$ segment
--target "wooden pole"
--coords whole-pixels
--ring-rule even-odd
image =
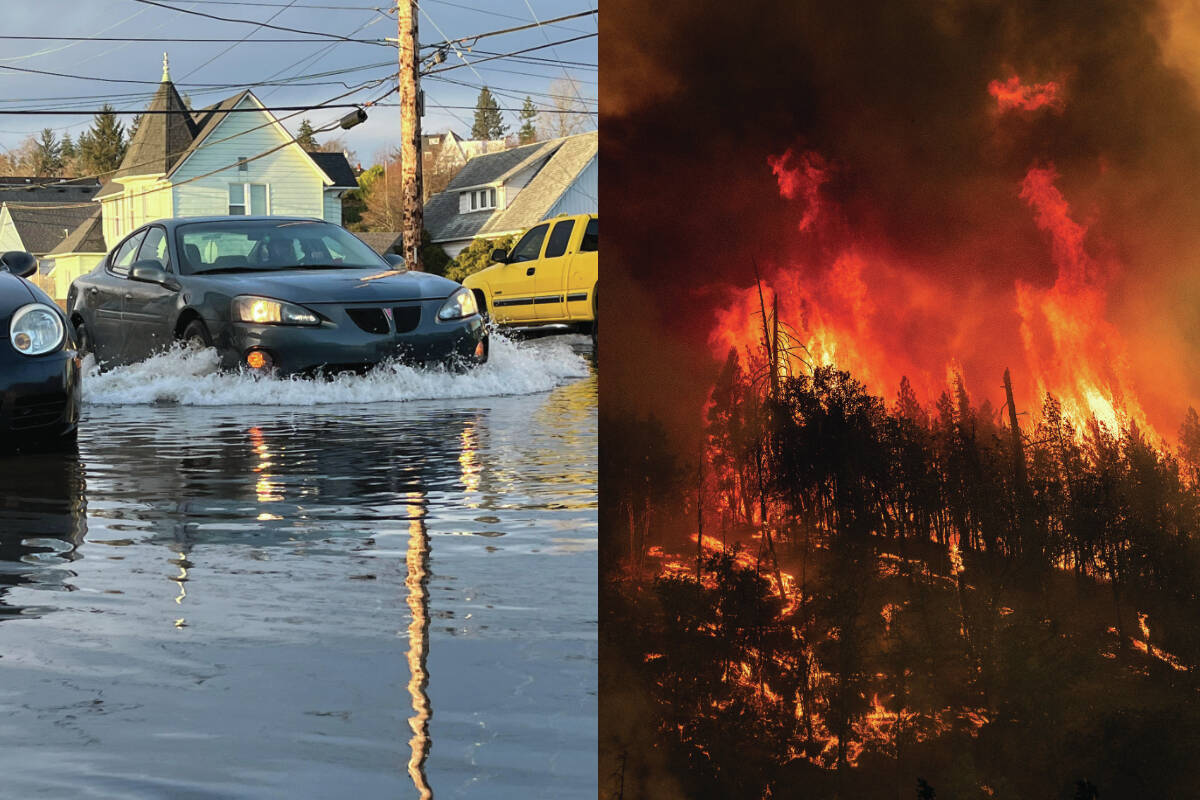
[[[420,246],[423,224],[420,110],[417,8],[414,0],[397,0],[399,55],[399,80],[401,116],[402,244],[402,253],[409,269],[419,270],[423,269],[420,259]]]

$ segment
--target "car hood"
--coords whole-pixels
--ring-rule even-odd
[[[0,338],[7,338],[9,331],[7,322],[17,309],[32,302],[40,301],[29,288],[28,284],[22,279],[15,275],[4,270],[0,269],[0,320],[5,323],[0,331]]]
[[[448,297],[458,286],[456,282],[423,272],[362,269],[298,269],[269,272],[243,273],[191,277],[194,282],[230,295],[259,295],[300,304],[394,302]]]

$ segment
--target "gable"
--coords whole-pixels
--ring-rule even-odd
[[[240,158],[255,159],[247,164],[250,168],[262,161],[270,161],[273,167],[283,163],[310,173],[326,186],[333,182],[300,145],[291,141],[293,137],[250,91],[245,91],[209,109],[193,145],[168,174],[173,183],[197,177],[236,163]],[[229,108],[258,110],[226,113]],[[237,166],[231,166],[229,171],[238,172]]]

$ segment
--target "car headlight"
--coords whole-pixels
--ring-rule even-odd
[[[10,325],[10,342],[14,349],[25,355],[32,356],[44,354],[56,350],[63,344],[65,337],[65,329],[61,318],[55,310],[44,304],[36,303],[21,307],[13,315]]]
[[[473,292],[463,286],[457,290],[450,296],[439,310],[436,317],[440,320],[445,321],[460,319],[478,313],[478,307]]]
[[[264,324],[305,325],[317,325],[321,321],[316,314],[300,306],[268,298],[253,296],[238,296],[233,299],[231,313],[233,320],[237,321]]]

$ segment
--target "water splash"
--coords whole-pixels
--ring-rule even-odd
[[[218,359],[215,349],[198,350],[176,347],[136,364],[99,373],[89,355],[83,383],[83,402],[95,405],[130,405],[164,403],[198,406],[259,405],[286,406],[312,406],[528,394],[548,391],[571,379],[586,377],[590,373],[587,363],[573,348],[583,337],[559,336],[522,343],[493,333],[488,363],[463,375],[441,368],[415,368],[396,363],[385,364],[364,375],[344,374],[326,378],[282,378],[216,370]]]

